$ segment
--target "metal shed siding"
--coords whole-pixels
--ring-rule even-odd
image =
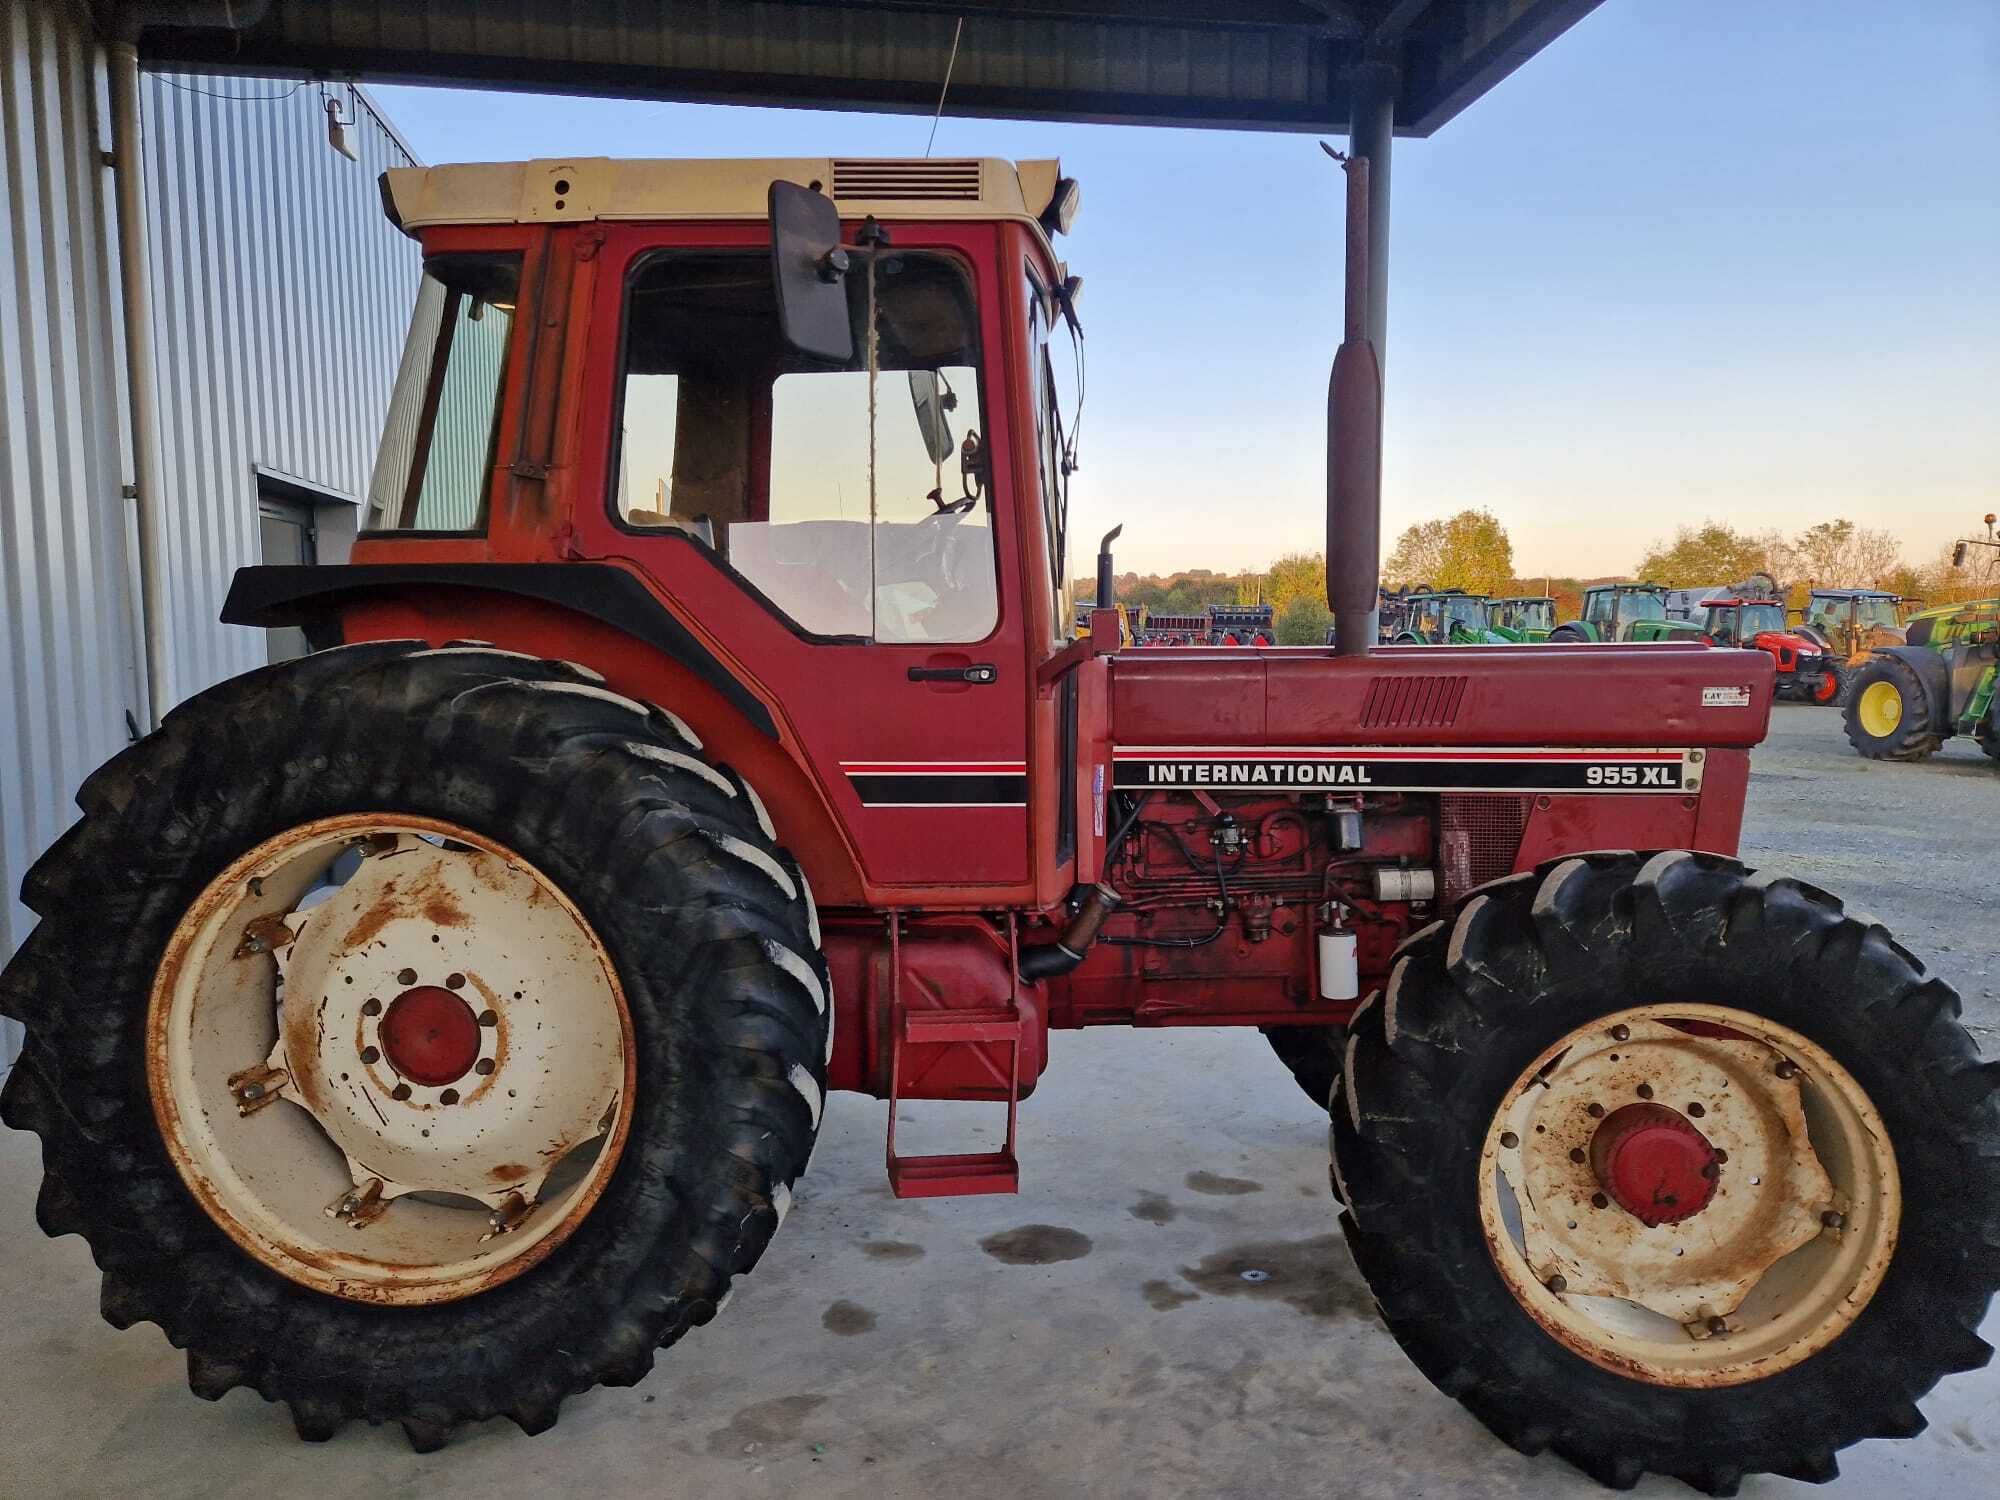
[[[417,248],[382,217],[375,184],[379,171],[414,159],[362,94],[337,85],[359,162],[330,150],[318,86],[238,79],[145,77],[141,87],[163,448],[170,653],[179,698],[264,660],[263,634],[216,621],[232,569],[258,558],[258,469],[358,502],[364,495],[420,269]],[[142,706],[126,421],[115,221],[100,150],[110,145],[108,98],[102,59],[81,7],[8,3],[0,26],[0,602],[0,954],[12,954],[35,920],[17,898],[25,871],[76,817],[73,795],[85,776],[127,742],[126,715]],[[0,1074],[19,1048],[19,1028],[0,1022]]]
[[[383,218],[376,183],[381,170],[413,160],[360,94],[342,84],[328,90],[356,122],[348,131],[361,160],[350,162],[327,145],[324,102],[317,86],[246,78],[146,76],[143,91],[162,425],[173,675],[178,697],[263,662],[262,633],[213,624],[234,569],[258,559],[257,468],[358,503],[366,495],[380,425],[396,376],[405,325],[421,270],[416,246]]]
[[[108,186],[98,160],[99,139],[108,134],[105,86],[90,39],[73,13],[9,4],[0,15],[0,186],[0,538],[0,920],[0,939],[10,954],[34,921],[16,898],[31,861],[76,817],[72,797],[80,780],[126,740],[124,713],[140,701],[136,626],[128,583],[130,504],[122,497],[122,360]],[[18,1048],[19,1027],[0,1021],[0,1073]]]

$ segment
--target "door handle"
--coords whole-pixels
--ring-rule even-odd
[[[907,670],[907,678],[914,682],[956,682],[981,685],[988,685],[997,681],[997,666],[989,663],[974,663],[961,666],[910,666]]]

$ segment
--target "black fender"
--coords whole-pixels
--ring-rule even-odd
[[[1918,676],[1929,696],[1933,731],[1949,737],[1953,732],[1950,671],[1945,656],[1927,647],[1906,645],[1876,648],[1869,659],[1895,658],[1907,664]]]
[[[304,565],[267,565],[238,568],[220,614],[223,623],[262,627],[296,626],[316,650],[340,643],[340,610],[361,595],[467,587],[551,603],[614,627],[681,663],[735,706],[758,731],[777,742],[778,728],[767,706],[658,600],[639,578],[615,565],[579,563],[476,563]]]

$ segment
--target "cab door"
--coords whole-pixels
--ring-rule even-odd
[[[596,506],[580,493],[575,511],[582,550],[636,561],[681,613],[772,699],[855,851],[873,899],[959,906],[1018,896],[1029,876],[1027,761],[1032,678],[1022,616],[1017,514],[1002,366],[1003,338],[991,226],[889,226],[890,246],[875,257],[876,369],[868,370],[866,256],[848,274],[856,357],[840,366],[795,354],[779,336],[763,225],[607,226],[593,298],[590,363],[602,402],[585,402],[583,453],[605,455]]]

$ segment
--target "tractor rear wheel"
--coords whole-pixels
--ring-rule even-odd
[[[1549,632],[1548,639],[1550,643],[1588,643],[1591,639],[1590,634],[1579,624],[1572,622],[1556,626]]]
[[[0,979],[0,1010],[27,1024],[27,1044],[0,1099],[5,1123],[42,1136],[45,1174],[36,1213],[48,1234],[83,1234],[103,1272],[102,1312],[117,1327],[153,1320],[186,1355],[191,1388],[210,1400],[241,1384],[288,1404],[301,1437],[324,1440],[349,1419],[399,1422],[420,1450],[442,1445],[457,1425],[505,1414],[530,1433],[551,1426],[566,1396],[644,1377],[657,1350],[710,1319],[777,1228],[817,1135],[832,1015],[810,894],[751,790],[670,714],[609,692],[589,670],[471,644],[431,650],[403,641],[349,646],[249,674],[203,693],[86,781],[77,798],[85,814],[27,875],[22,898],[42,919]]]
[[[1813,888],[1710,855],[1585,855],[1482,889],[1451,925],[1406,946],[1385,989],[1350,1024],[1331,1135],[1348,1240],[1392,1332],[1427,1376],[1523,1453],[1553,1450],[1616,1489],[1657,1471],[1719,1495],[1757,1471],[1822,1482],[1836,1475],[1835,1451],[1862,1438],[1912,1436],[1925,1425],[1915,1403],[1944,1375],[1985,1365],[1992,1350],[1975,1334],[2000,1275],[2000,1065],[1981,1064],[1950,987],[1933,979],[1884,932]]]
[[[1929,693],[1920,675],[1907,663],[1896,657],[1877,657],[1862,668],[1851,684],[1845,709],[1845,734],[1858,753],[1867,758],[1906,761],[1919,760],[1938,750],[1943,738],[1934,732],[1934,712]]]

